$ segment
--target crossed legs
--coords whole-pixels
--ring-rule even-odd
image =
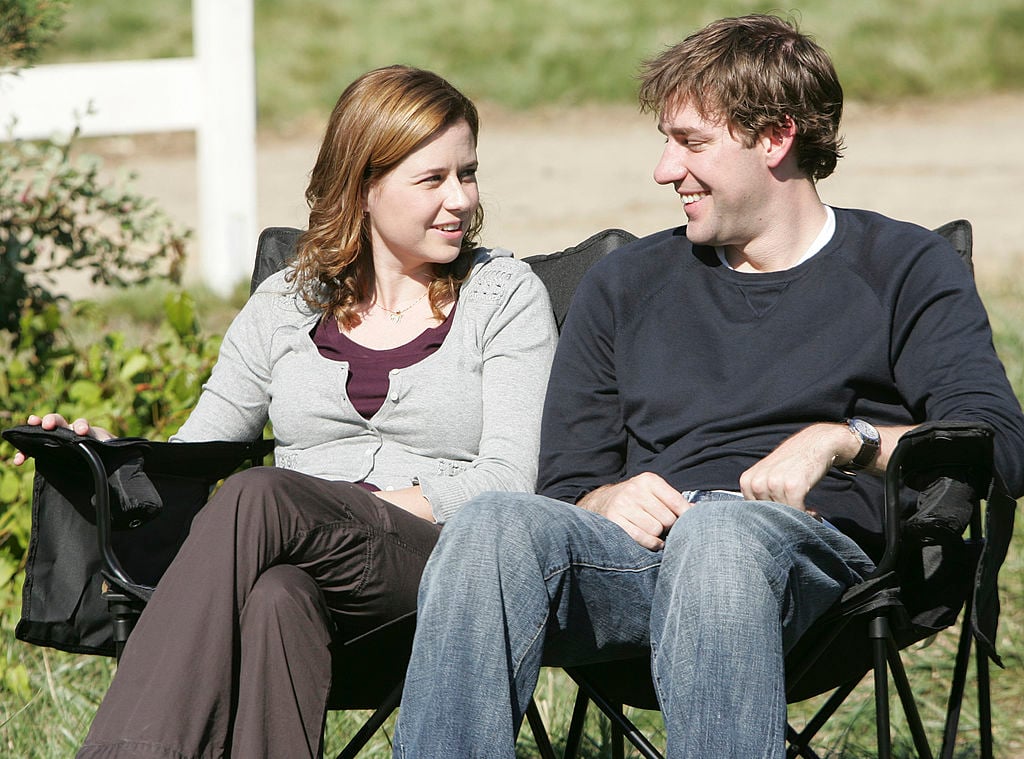
[[[98,711],[80,757],[125,757],[316,756],[320,754],[325,705],[330,687],[330,637],[352,637],[414,609],[419,575],[440,530],[349,483],[331,482],[276,468],[255,468],[229,478],[194,521],[188,538],[165,574],[129,640],[113,683]]]

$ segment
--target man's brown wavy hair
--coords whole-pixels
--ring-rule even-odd
[[[833,173],[843,145],[838,131],[843,109],[843,92],[829,55],[794,24],[772,15],[754,14],[717,20],[656,57],[645,62],[641,70],[639,96],[642,111],[657,113],[689,103],[708,121],[724,121],[741,142],[750,148],[767,127],[784,126],[790,118],[797,129],[796,149],[799,169],[812,180],[823,179]]]
[[[468,123],[475,142],[480,127],[476,106],[452,85],[433,72],[406,66],[391,66],[367,72],[346,88],[333,108],[306,193],[309,215],[308,229],[299,237],[294,267],[287,276],[296,283],[297,291],[310,308],[335,315],[341,325],[349,329],[360,322],[355,306],[372,296],[374,277],[368,219],[363,212],[363,200],[372,186],[439,131],[463,120]],[[483,211],[479,206],[464,236],[458,257],[450,263],[435,265],[434,278],[427,290],[435,318],[443,319],[442,306],[453,301],[469,271],[473,251],[483,223]]]

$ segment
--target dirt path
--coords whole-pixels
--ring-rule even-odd
[[[1019,125],[1024,122],[1024,93],[948,104],[927,103],[893,108],[850,106],[844,123],[847,151],[834,176],[820,183],[822,199],[834,205],[869,208],[929,226],[962,216],[974,223],[978,277],[1001,275],[1023,260],[1024,152],[1018,146]],[[484,109],[480,153],[482,198],[487,212],[485,243],[511,248],[520,256],[564,248],[605,227],[617,226],[642,234],[681,223],[684,215],[670,190],[656,186],[650,176],[662,144],[651,119],[630,108],[601,107],[521,114]],[[138,173],[137,188],[157,198],[173,216],[189,226],[196,225],[195,168],[191,139],[108,140],[99,144],[110,166],[127,166]],[[307,174],[315,158],[319,135],[311,131],[289,139],[265,136],[258,144],[258,220],[260,225],[305,225],[303,194]]]

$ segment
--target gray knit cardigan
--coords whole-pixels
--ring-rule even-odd
[[[226,331],[218,360],[194,410],[172,441],[247,440],[260,436],[269,418],[276,442],[275,465],[326,479],[369,482],[385,490],[420,484],[438,523],[446,520],[467,500],[484,491],[534,491],[542,404],[557,335],[546,290],[529,266],[502,250],[479,249],[469,278],[462,286],[449,334],[437,352],[411,367],[391,371],[389,392],[382,408],[367,421],[356,412],[346,395],[347,363],[322,358],[309,335],[321,314],[309,309],[286,280],[284,270],[265,279]]]

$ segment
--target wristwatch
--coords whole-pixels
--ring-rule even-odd
[[[863,419],[855,417],[846,420],[849,430],[859,441],[861,447],[853,459],[842,467],[843,472],[853,472],[864,469],[871,465],[878,455],[880,448],[880,436],[877,429],[870,423]]]

